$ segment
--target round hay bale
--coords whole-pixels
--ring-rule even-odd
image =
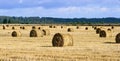
[[[69,46],[73,46],[73,39],[71,35],[70,34],[66,34],[56,33],[53,38],[52,40],[52,44],[54,47],[58,47]]]
[[[21,35],[20,31],[13,31],[11,35],[13,37],[20,37]]]
[[[107,31],[111,31],[110,27],[109,29],[108,27]]]
[[[114,29],[114,26],[112,26],[111,29]]]
[[[38,27],[39,31],[41,28],[42,27]]]
[[[86,27],[85,30],[88,30],[88,27]]]
[[[6,27],[9,27],[9,25],[6,25]]]
[[[32,26],[32,29],[36,29],[36,27],[34,26]]]
[[[103,30],[101,30],[99,34],[99,37],[106,37],[107,35],[105,31]]]
[[[120,43],[120,33],[118,33],[115,38],[116,43]]]
[[[36,31],[38,30],[31,30],[30,33],[30,37],[43,37],[43,32],[40,30]]]
[[[50,31],[47,29],[43,29],[42,32],[43,30],[43,35],[48,36],[46,35],[50,35]]]
[[[77,26],[76,29],[79,29],[79,26]]]
[[[63,28],[63,26],[60,27]]]
[[[5,30],[5,26],[3,24],[3,30]]]
[[[22,29],[22,27],[19,28]]]
[[[53,28],[56,28],[56,26],[53,26]]]
[[[31,30],[30,33],[30,37],[37,37],[37,31],[35,30]]]
[[[16,27],[12,27],[12,30],[16,29],[14,28]]]
[[[25,28],[23,25],[22,29],[24,30]]]
[[[52,25],[50,25],[49,28],[52,28]]]
[[[94,27],[94,30],[98,29],[96,28],[98,27]]]
[[[102,29],[98,28],[96,30],[96,34],[99,34],[101,30]]]
[[[72,28],[68,28],[68,30],[66,31],[70,32],[74,32],[74,29]]]

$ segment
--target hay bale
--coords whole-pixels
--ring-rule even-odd
[[[101,30],[102,29],[98,28],[96,30],[96,34],[99,34]]]
[[[30,33],[30,37],[43,37],[43,32],[40,30],[36,31],[38,30],[31,30]]]
[[[5,30],[6,29],[4,25],[3,26],[3,30]]]
[[[116,43],[120,43],[120,33],[118,33],[115,38]]]
[[[56,26],[53,26],[53,28],[56,28]]]
[[[53,38],[52,40],[52,44],[54,47],[58,47],[69,46],[73,46],[73,39],[71,35],[70,34],[66,34],[56,33]]]
[[[9,25],[6,25],[6,27],[9,27]]]
[[[77,26],[76,29],[79,29],[79,26]]]
[[[36,29],[36,27],[34,26],[32,26],[32,29]]]
[[[99,34],[100,37],[112,37],[112,31],[109,31],[105,29],[106,30],[101,30]]]
[[[111,31],[110,27],[109,29],[108,27],[107,31]]]
[[[63,26],[60,27],[63,28]]]
[[[88,30],[88,27],[86,27],[85,30]]]
[[[25,28],[23,25],[22,29],[24,30]]]
[[[94,30],[98,29],[96,28],[98,27],[94,27]]]
[[[107,35],[105,31],[103,30],[101,30],[99,34],[99,37],[106,37]]]
[[[12,30],[16,29],[14,28],[16,27],[12,27]]]
[[[68,28],[68,30],[66,31],[70,32],[74,32],[74,29],[72,28]]]
[[[21,36],[21,32],[19,31],[13,31],[11,35],[13,37],[20,37]]]
[[[43,30],[43,35],[48,36],[46,35],[50,35],[50,31],[47,29],[43,29],[42,32]]]
[[[38,27],[39,31],[41,28],[42,27]]]
[[[52,28],[52,25],[50,25],[49,28]]]
[[[114,26],[112,26],[111,29],[114,29]]]

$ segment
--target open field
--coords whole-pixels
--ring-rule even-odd
[[[13,26],[16,28],[13,30],[17,30],[21,32],[21,37],[12,37],[11,34],[12,30],[12,26],[6,27],[5,31],[4,29],[3,31],[3,26],[0,26],[0,61],[120,61],[120,44],[116,44],[115,41],[115,37],[120,31],[120,26],[115,26],[114,29],[112,29],[110,36],[105,38],[100,38],[98,34],[96,34],[96,31],[91,27],[93,26],[79,26],[79,29],[76,29],[76,26],[64,26],[61,30],[61,26],[56,26],[56,28],[49,28],[49,26],[36,26],[36,28],[41,27],[41,29],[49,29],[50,31],[50,35],[41,37],[29,37],[30,30],[32,29],[32,26],[24,26],[25,28],[24,30],[19,28],[21,27],[19,26]],[[52,46],[52,39],[55,33],[65,33],[65,34],[69,33],[73,38],[74,44],[73,46],[55,47]],[[112,27],[110,26],[98,26],[103,28],[101,29],[107,29]],[[67,28],[73,28],[74,30],[74,32],[67,32]],[[88,30],[85,30],[86,27],[88,27]]]

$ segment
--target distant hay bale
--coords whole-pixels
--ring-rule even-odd
[[[76,29],[79,29],[79,26],[77,26]]]
[[[34,26],[32,26],[32,29],[36,29],[36,27]]]
[[[99,34],[101,30],[102,29],[98,28],[96,30],[96,34]]]
[[[73,39],[71,35],[70,34],[66,34],[56,33],[53,38],[52,40],[52,44],[54,47],[58,47],[69,46],[73,46]]]
[[[50,25],[49,28],[52,28],[52,25]]]
[[[38,27],[39,31],[41,28],[42,27]]]
[[[110,27],[109,29],[108,27],[107,31],[111,31]]]
[[[3,30],[5,30],[6,29],[4,25],[3,26]]]
[[[25,29],[24,25],[23,28],[24,29]]]
[[[6,27],[9,27],[9,25],[6,25]]]
[[[30,37],[43,37],[43,32],[41,30],[37,30],[39,31],[33,29],[33,30],[30,31]]]
[[[16,29],[14,28],[16,27],[12,27],[12,30]]]
[[[112,26],[111,29],[114,29],[114,26]]]
[[[56,28],[56,26],[53,26],[53,28]]]
[[[105,31],[103,30],[101,30],[99,34],[99,37],[106,37],[107,35]]]
[[[120,33],[118,33],[115,38],[116,43],[120,43]]]
[[[66,31],[70,32],[74,32],[74,29],[72,28],[68,28],[68,30]]]
[[[88,27],[86,27],[85,30],[88,30]]]
[[[21,35],[20,31],[13,31],[11,35],[13,37],[20,37]]]
[[[48,36],[46,35],[50,35],[50,31],[47,29],[43,29],[42,32],[43,30],[43,35]]]
[[[63,28],[63,26],[60,27]]]
[[[22,29],[22,27],[19,28]]]
[[[96,28],[98,27],[94,27],[94,30],[98,29]]]

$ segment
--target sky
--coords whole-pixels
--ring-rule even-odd
[[[82,17],[87,18],[96,18],[111,17],[115,17],[119,18],[120,16],[120,0],[0,0],[0,15],[3,16],[20,16],[27,17],[34,16],[45,17],[49,17],[66,18],[84,18]]]

